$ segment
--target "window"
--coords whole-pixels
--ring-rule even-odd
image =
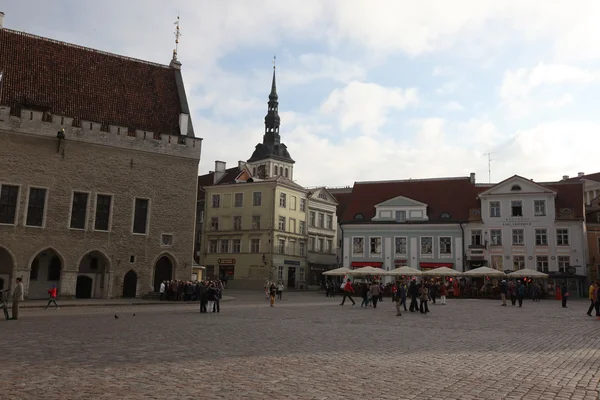
[[[511,216],[514,217],[522,217],[523,215],[522,205],[522,201],[518,200],[516,201],[511,201]]]
[[[305,234],[306,232],[306,226],[305,228],[306,223],[303,221],[299,221],[299,234]]]
[[[305,269],[304,267],[300,267],[299,270],[299,281],[304,281],[305,279]]]
[[[26,226],[31,226],[42,227],[44,223],[44,219],[46,199],[46,189],[38,188],[30,188],[29,192],[28,207],[27,209]]]
[[[440,237],[439,240],[440,251],[440,255],[451,255],[452,253],[452,242],[451,237]]]
[[[318,216],[318,227],[323,228],[324,228],[324,217],[325,217],[323,213],[319,213]]]
[[[524,229],[513,229],[512,232],[512,244],[515,245],[520,245],[518,246],[524,245]]]
[[[489,203],[490,209],[490,217],[499,217],[501,216],[500,207],[500,202],[498,201],[492,201]]]
[[[292,233],[296,233],[296,220],[291,218],[290,217],[288,231]]]
[[[406,220],[406,211],[395,211],[395,221],[398,222],[405,222]]]
[[[222,206],[224,208],[230,208],[231,206],[231,193],[225,193],[224,195],[223,193]]]
[[[316,251],[316,238],[312,236],[310,237],[309,238],[309,251]]]
[[[284,216],[279,216],[278,221],[278,229],[282,231],[285,231],[286,219]]]
[[[72,199],[71,213],[70,224],[70,228],[75,229],[82,229],[82,230],[86,228],[86,224],[88,204],[88,200],[89,196],[88,193],[78,192],[74,192]]]
[[[53,256],[49,263],[47,275],[47,281],[59,281],[61,276],[61,263],[60,259],[56,256]]]
[[[471,245],[479,246],[483,244],[482,239],[482,230],[472,230],[471,233]]]
[[[278,242],[278,253],[281,254],[285,254],[285,240],[283,239],[279,239]]]
[[[285,177],[288,178],[289,176],[289,172],[288,168],[285,168]]]
[[[233,239],[232,242],[232,253],[240,253],[241,251],[241,240],[239,239]]]
[[[261,217],[259,216],[252,216],[252,229],[255,230],[260,230],[261,228]]]
[[[254,239],[254,238],[250,240],[250,252],[253,253],[259,253],[260,251],[260,239]]]
[[[490,229],[490,232],[491,246],[501,246],[502,244],[502,230],[500,229]]]
[[[518,185],[514,185],[511,187],[511,191],[521,191],[521,187]]]
[[[325,243],[323,238],[319,238],[318,241],[318,250],[319,252],[323,252],[325,249]]]
[[[310,211],[309,216],[309,222],[310,226],[315,227],[316,225],[316,213],[314,211]]]
[[[229,253],[229,240],[227,239],[221,239],[220,242],[220,253]]]
[[[525,256],[521,255],[516,255],[514,256],[513,257],[513,270],[520,270],[525,268]]]
[[[286,201],[287,197],[285,193],[280,193],[279,206],[285,208],[286,206]]]
[[[16,216],[19,193],[19,187],[10,185],[1,185],[0,194],[0,224],[11,224],[11,225],[16,223]]]
[[[559,272],[564,273],[566,272],[566,270],[570,265],[570,256],[558,256],[558,266]]]
[[[219,218],[217,217],[212,217],[211,220],[211,230],[216,231],[220,230],[219,229]]]
[[[220,208],[220,201],[221,199],[220,194],[213,194],[212,197],[212,208]]]
[[[233,219],[233,230],[242,230],[242,217],[240,216],[234,216]]]
[[[301,198],[300,201],[300,210],[301,212],[305,212],[306,210],[306,200],[305,198]]]
[[[299,255],[304,256],[306,251],[305,246],[306,248],[306,246],[305,242],[299,242]]]
[[[294,241],[289,241],[288,244],[288,254],[293,255],[295,255],[295,246],[296,242]]]
[[[218,241],[216,240],[210,240],[209,243],[209,247],[208,252],[211,253],[217,253],[218,249]]]
[[[278,173],[278,168],[279,167],[275,166],[273,168],[273,174],[275,177]]]
[[[370,254],[373,255],[380,255],[381,253],[381,248],[382,238],[380,237],[373,237],[371,238],[370,239]]]
[[[568,246],[569,244],[569,233],[568,229],[560,228],[561,229],[556,229],[557,243],[557,245],[562,246]]]
[[[535,242],[536,246],[544,246],[548,245],[547,234],[547,229],[535,229]]]
[[[333,241],[329,239],[328,239],[326,243],[326,247],[325,250],[327,253],[331,253],[333,249]]]
[[[296,210],[297,198],[296,196],[290,196],[290,210]]]
[[[197,211],[197,223],[199,224],[203,222],[204,210],[200,209],[200,205],[199,204]]]
[[[112,196],[108,195],[102,195],[98,194],[96,200],[96,205],[95,222],[94,229],[102,231],[109,231],[110,220],[110,216],[112,200]]]
[[[149,200],[147,199],[136,198],[135,201],[134,217],[133,226],[133,233],[138,234],[146,234],[147,232],[148,213],[149,205]]]
[[[534,215],[537,216],[546,216],[546,204],[545,200],[534,200]]]
[[[492,255],[491,258],[492,268],[501,271],[503,271],[503,256],[501,255]]]
[[[407,237],[395,237],[395,248],[394,253],[397,255],[406,255],[407,253]]]
[[[243,203],[244,195],[243,193],[235,193],[234,196],[234,206],[235,208],[239,208],[243,207]]]
[[[262,192],[253,192],[253,206],[261,206],[262,204]]]
[[[536,260],[537,271],[546,273],[549,271],[549,267],[548,256],[538,256],[537,255]]]
[[[326,227],[329,229],[333,229],[333,215],[329,215],[328,213],[327,218],[327,223]]]
[[[364,255],[364,238],[360,237],[353,237],[353,246],[352,251],[353,255]]]
[[[278,269],[278,280],[282,281],[284,278],[284,268],[283,266],[279,266]]]
[[[323,200],[327,200],[327,196],[322,192],[321,191],[318,195],[318,198]]]
[[[432,255],[433,253],[433,238],[431,237],[421,237],[420,241],[421,247],[421,254],[424,255]]]

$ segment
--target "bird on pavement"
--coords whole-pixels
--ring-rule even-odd
[[[114,316],[114,319],[119,319],[119,317],[116,313]]]

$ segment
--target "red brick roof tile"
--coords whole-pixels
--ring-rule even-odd
[[[349,202],[351,197],[352,191],[350,190],[343,192],[331,191],[330,189],[331,194],[335,197],[338,204],[336,211],[336,214],[338,218],[340,221],[343,217],[344,212]]]
[[[562,217],[561,209],[573,209],[573,214],[563,216],[569,219],[584,219],[585,212],[584,195],[584,181],[570,181],[564,182],[547,183],[543,183],[544,186],[556,191],[557,195],[555,201],[556,213],[557,217]]]
[[[0,70],[4,70],[3,89],[0,99],[0,104],[11,107],[12,115],[19,115],[22,107],[38,109],[62,116],[73,117],[75,126],[82,120],[122,126],[165,134],[179,135],[179,116],[182,110],[176,82],[175,68],[120,56],[7,29],[0,29]]]

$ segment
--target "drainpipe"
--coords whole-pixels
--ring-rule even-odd
[[[466,260],[466,254],[465,245],[466,247],[465,238],[465,233],[463,225],[464,222],[459,222],[459,225],[461,229],[462,233],[462,245],[463,243],[462,254],[463,258],[462,259],[462,263],[463,271],[461,272],[465,272]]]

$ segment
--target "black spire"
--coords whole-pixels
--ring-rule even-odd
[[[276,73],[275,58],[274,56],[273,67],[273,75],[271,89],[269,96],[268,107],[268,111],[265,117],[265,133],[263,137],[263,144],[269,147],[272,147],[280,143],[280,137],[279,133],[280,123],[280,118],[278,114],[278,97],[276,89]]]

